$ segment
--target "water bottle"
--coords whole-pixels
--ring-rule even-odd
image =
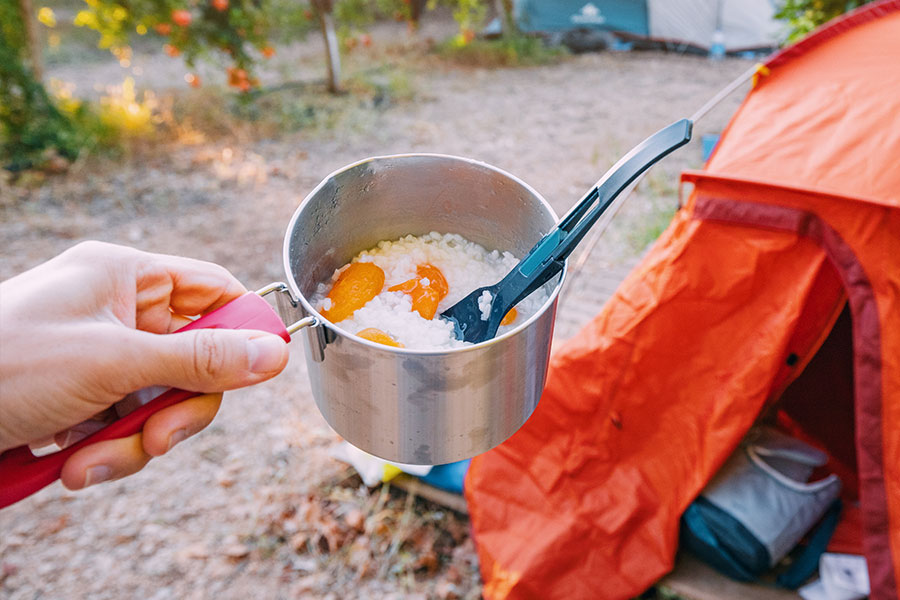
[[[712,38],[712,42],[709,53],[709,58],[713,60],[720,60],[724,58],[725,54],[725,39],[724,34],[720,29],[716,29]]]

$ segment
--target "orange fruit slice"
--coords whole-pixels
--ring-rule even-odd
[[[331,301],[331,307],[322,311],[323,316],[333,323],[339,322],[347,318],[381,292],[384,285],[385,276],[383,270],[372,262],[358,262],[352,264],[340,274],[327,296]]]
[[[430,320],[435,316],[438,304],[447,294],[449,290],[448,284],[442,273],[438,268],[426,263],[416,267],[416,277],[399,284],[389,287],[387,291],[399,291],[408,294],[412,301],[412,309],[416,311],[424,318]]]
[[[502,326],[508,325],[515,321],[517,317],[517,308],[511,308],[504,316],[500,323],[501,327]]]
[[[370,341],[390,346],[403,348],[405,346],[396,340],[388,334],[376,328],[366,328],[357,333],[357,336]]]

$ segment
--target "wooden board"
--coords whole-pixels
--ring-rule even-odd
[[[404,490],[408,493],[418,496],[451,509],[462,514],[468,514],[466,502],[463,496],[434,487],[423,482],[419,479],[410,475],[403,473],[394,478],[390,482],[391,485]]]

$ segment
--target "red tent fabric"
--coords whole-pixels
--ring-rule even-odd
[[[704,171],[683,173],[682,181],[693,185],[691,196],[653,248],[589,325],[554,352],[544,396],[530,421],[506,443],[471,462],[465,488],[480,558],[486,598],[632,598],[673,568],[680,516],[758,418],[765,415],[830,452],[852,502],[858,498],[862,546],[869,568],[873,600],[897,599],[900,576],[900,9],[900,0],[888,0],[863,6],[771,58],[760,70],[759,79],[728,127]]]

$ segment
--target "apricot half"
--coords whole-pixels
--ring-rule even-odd
[[[380,293],[384,285],[385,275],[382,269],[373,263],[369,262],[356,262],[347,267],[339,276],[327,296],[331,303],[328,309],[323,310],[322,314],[331,322],[336,323],[348,318],[356,311]]]
[[[504,316],[500,323],[501,326],[510,325],[517,317],[517,308],[511,308]]]
[[[389,287],[387,291],[399,291],[408,294],[412,301],[412,309],[416,311],[424,318],[430,320],[434,318],[439,302],[448,294],[449,286],[441,271],[436,267],[427,263],[416,266],[416,277],[399,284]]]
[[[388,334],[381,330],[376,328],[366,328],[357,333],[357,336],[367,340],[389,346],[402,348],[405,346],[396,340]]]

